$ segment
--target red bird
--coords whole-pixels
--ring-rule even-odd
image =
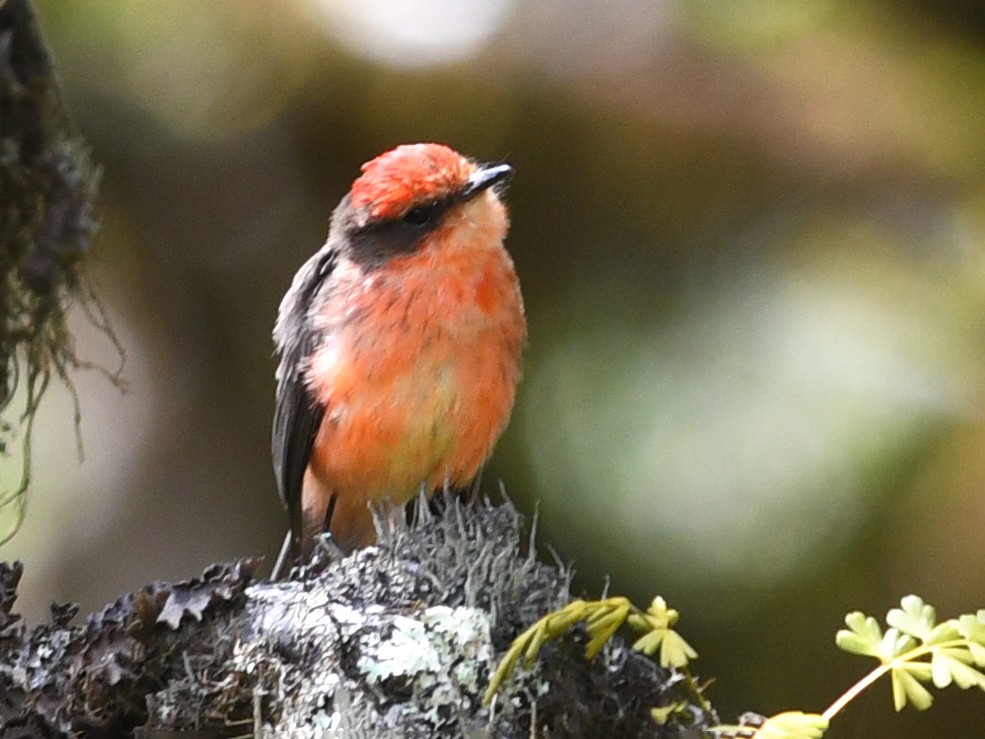
[[[273,335],[279,360],[272,448],[279,493],[289,512],[294,558],[307,559],[318,535],[327,529],[344,550],[372,544],[375,534],[369,504],[399,506],[409,501],[423,485],[425,491],[468,485],[490,454],[512,411],[526,329],[522,299],[513,264],[503,245],[509,221],[499,193],[513,169],[507,164],[479,165],[441,144],[402,145],[366,163],[349,191],[333,213],[326,244],[300,268],[281,304]]]

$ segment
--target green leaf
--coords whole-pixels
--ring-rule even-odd
[[[645,634],[635,641],[632,646],[634,650],[642,652],[652,657],[658,650],[666,632],[662,630],[656,630]]]
[[[918,680],[925,683],[932,681],[932,667],[929,662],[921,661],[912,661],[901,664],[894,669],[904,670],[914,677]]]
[[[665,668],[671,667],[676,668],[681,668],[687,665],[690,660],[698,656],[697,652],[674,630],[668,629],[665,633],[661,646],[660,659],[660,665]]]
[[[985,646],[985,609],[977,611],[977,614],[968,614],[962,615],[957,619],[958,631],[961,635],[970,641],[980,645]]]
[[[908,702],[912,703],[917,710],[926,710],[933,704],[933,695],[905,668],[892,670],[892,685],[895,710],[900,711],[906,706]]]
[[[669,628],[680,618],[678,612],[669,608],[662,597],[655,597],[647,613],[640,612],[627,597],[618,596],[596,601],[576,600],[564,607],[541,618],[515,639],[498,666],[482,699],[487,706],[501,685],[522,659],[527,666],[533,663],[544,644],[560,637],[577,622],[584,621],[590,638],[586,648],[586,657],[592,659],[627,620],[638,630],[645,633],[633,646],[652,656],[659,647],[661,651],[660,662],[664,667],[681,667],[698,655],[683,638]]]
[[[651,603],[646,614],[656,622],[655,626],[667,628],[671,627],[679,620],[679,613],[674,609],[669,608],[664,598],[660,596],[656,596]]]
[[[554,639],[591,613],[590,605],[581,600],[576,600],[554,613],[541,620],[544,632]]]
[[[915,639],[908,634],[902,633],[895,628],[891,628],[887,630],[879,644],[877,656],[886,664],[895,658],[913,649],[917,643]]]
[[[627,619],[627,623],[634,629],[638,631],[649,631],[651,628],[650,623],[645,614],[631,613]]]
[[[951,659],[941,651],[937,650],[933,654],[931,663],[933,683],[938,689],[947,687],[952,681]]]
[[[973,660],[970,654],[966,649],[957,648],[955,649],[940,650],[934,653],[932,664],[934,684],[940,688],[946,687],[953,681],[960,689],[966,689],[977,686],[985,690],[985,676],[969,664]]]
[[[952,619],[937,625],[931,629],[924,639],[924,643],[929,646],[955,640],[960,638],[958,623]]]
[[[866,616],[857,610],[847,615],[845,619],[848,630],[839,630],[836,635],[836,645],[844,651],[860,655],[878,657],[880,645],[883,636],[880,625],[875,618]]]
[[[512,672],[520,658],[523,651],[523,635],[513,642],[505,657],[502,659],[497,668],[484,695],[483,700],[484,705],[489,705],[500,686]]]
[[[920,640],[925,641],[936,623],[936,613],[933,607],[927,604],[919,597],[915,595],[907,595],[901,601],[902,608],[898,609],[894,608],[889,611],[886,618],[886,623],[903,633],[908,634]]]
[[[972,687],[977,687],[985,692],[985,674],[971,666],[958,662],[952,669],[952,673],[956,684],[962,689],[968,689]]]
[[[819,714],[808,714],[798,711],[792,711],[779,714],[769,718],[754,734],[754,739],[819,739],[829,727],[829,721]]]
[[[625,621],[629,611],[619,608],[587,624],[591,639],[585,649],[586,658],[592,659],[621,627]]]
[[[540,649],[549,639],[547,626],[544,620],[540,620],[530,629],[525,634],[521,635],[520,639],[525,639],[526,648],[524,655],[524,662],[528,667],[532,665],[535,660]]]
[[[671,716],[676,713],[687,709],[687,703],[684,701],[678,701],[662,707],[656,707],[651,709],[651,715],[655,722],[663,726]]]
[[[975,664],[981,667],[985,666],[985,646],[982,645],[973,641],[969,641],[967,644],[969,651],[973,658]]]

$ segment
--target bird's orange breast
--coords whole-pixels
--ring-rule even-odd
[[[485,217],[477,219],[471,203],[451,215],[421,249],[367,273],[345,262],[337,269],[338,284],[319,311],[326,339],[312,359],[306,380],[327,411],[315,441],[301,502],[307,518],[317,519],[332,493],[338,496],[331,529],[344,544],[365,544],[372,531],[366,503],[371,500],[404,503],[424,484],[429,489],[469,483],[487,457],[509,418],[520,370],[520,354],[526,331],[519,288],[511,260],[501,245],[506,229],[505,211],[491,195],[475,204]]]

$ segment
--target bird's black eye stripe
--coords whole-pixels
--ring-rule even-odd
[[[429,224],[439,209],[439,203],[433,203],[426,205],[413,207],[404,214],[402,220],[407,224],[416,227],[421,227]]]
[[[450,197],[417,205],[394,217],[370,221],[363,224],[350,224],[346,230],[349,240],[349,254],[370,266],[378,266],[394,256],[413,252],[417,249],[426,235],[440,226],[443,215],[456,201]]]

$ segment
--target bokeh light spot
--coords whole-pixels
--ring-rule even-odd
[[[653,326],[649,332],[572,315],[573,334],[557,344],[530,378],[528,392],[540,406],[525,416],[534,472],[553,516],[579,515],[567,524],[583,538],[617,543],[620,558],[656,561],[673,558],[675,573],[693,583],[723,584],[731,580],[770,588],[835,552],[862,525],[873,502],[863,495],[873,479],[939,419],[958,418],[974,407],[981,382],[980,357],[961,350],[968,325],[957,318],[944,296],[955,287],[950,281],[929,279],[919,268],[888,275],[889,266],[874,256],[848,255],[805,271],[795,265],[769,265],[685,310],[671,327]],[[879,289],[879,279],[888,279],[894,290]]]
[[[503,25],[513,4],[512,0],[475,0],[466,4],[453,0],[364,0],[357,2],[342,0],[310,0],[323,19],[325,28],[337,42],[359,55],[384,64],[405,67],[415,67],[454,62],[470,56],[480,49]]]

